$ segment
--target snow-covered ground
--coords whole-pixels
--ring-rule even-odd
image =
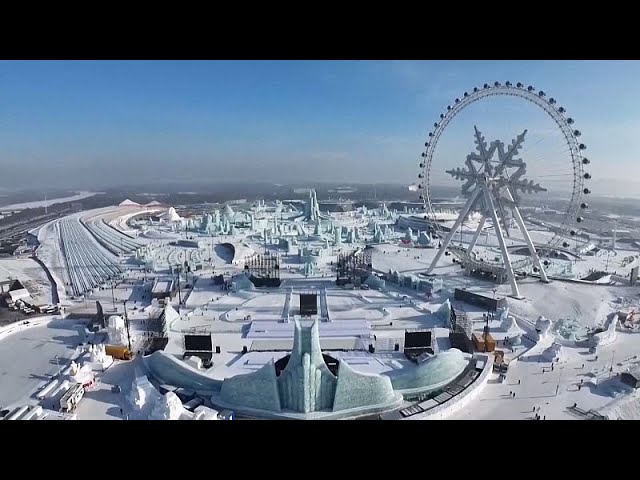
[[[52,286],[43,268],[34,260],[30,258],[18,257],[4,257],[0,259],[0,281],[10,279],[19,279],[31,295],[37,304],[48,304],[53,303],[52,292]]]
[[[170,301],[180,316],[168,324],[169,343],[165,351],[182,359],[185,332],[211,333],[214,349],[219,346],[222,353],[213,355],[213,367],[201,372],[218,380],[258,369],[271,359],[278,359],[287,352],[252,352],[242,356],[243,347],[251,348],[254,338],[247,337],[247,332],[271,328],[265,338],[280,338],[280,318],[299,315],[298,293],[326,289],[330,328],[345,328],[350,332],[363,331],[365,339],[375,336],[380,348],[372,355],[365,351],[332,352],[358,371],[380,373],[404,367],[407,361],[401,352],[392,352],[395,342],[403,345],[405,329],[432,328],[439,351],[450,349],[446,324],[433,314],[457,287],[506,298],[512,313],[534,322],[541,314],[553,322],[564,319],[574,319],[586,328],[602,324],[609,314],[623,307],[640,309],[640,299],[635,288],[624,284],[602,285],[557,280],[544,284],[531,277],[518,281],[523,300],[510,298],[511,287],[465,276],[464,270],[445,255],[433,272],[444,281],[444,291],[427,298],[424,294],[388,283],[385,291],[340,288],[335,285],[335,264],[338,253],[351,251],[364,245],[363,239],[351,244],[334,245],[333,235],[325,232],[315,236],[313,224],[308,226],[289,252],[281,252],[281,289],[228,292],[213,284],[213,275],[240,273],[244,266],[232,264],[220,244],[246,242],[252,251],[276,250],[275,245],[264,245],[261,232],[240,232],[233,235],[207,236],[190,233],[200,244],[198,249],[169,244],[172,239],[137,236],[136,241],[152,248],[157,273],[143,273],[127,255],[115,260],[126,272],[116,285],[94,290],[83,302],[68,302],[74,311],[94,313],[96,299],[101,302],[106,312],[123,310],[123,300],[127,300],[127,308],[133,336],[139,337],[145,320],[158,314],[161,308],[149,295],[154,278],[177,277],[169,272],[169,265],[182,264],[196,252],[203,261],[203,269],[181,277],[181,306],[177,296]],[[613,401],[611,381],[600,387],[585,387],[579,392],[572,390],[583,375],[598,367],[597,375],[609,376],[602,369],[607,361],[616,363],[637,351],[640,335],[620,334],[614,344],[600,349],[598,361],[584,349],[566,348],[566,361],[556,366],[553,372],[541,373],[544,365],[536,352],[511,364],[507,383],[498,384],[493,376],[480,396],[453,418],[526,418],[534,406],[542,406],[541,414],[553,418],[571,417],[565,405],[576,403],[583,408],[601,408]],[[78,418],[123,418],[130,408],[123,396],[133,378],[133,362],[117,362],[101,376],[99,388],[87,393],[78,410]],[[375,245],[372,265],[377,271],[419,274],[428,268],[437,250],[409,248],[395,244],[405,233],[396,232],[389,236],[391,243]],[[624,281],[632,265],[622,260],[636,254],[631,251],[619,251],[614,254],[587,257],[574,261],[552,259],[549,272],[570,270],[574,276],[583,277],[591,271],[608,270]],[[62,285],[68,280],[65,263],[60,254],[58,233],[55,221],[38,230],[41,245],[38,254]],[[110,207],[76,214],[72,218],[103,220],[117,229],[124,229],[132,208]],[[314,274],[305,276],[298,248],[322,249]],[[474,324],[474,332],[482,331],[484,309],[454,302],[455,306],[463,307]],[[489,260],[498,253],[490,234],[481,238],[478,251]],[[337,214],[336,220],[344,226],[366,227],[369,221],[351,214]],[[493,337],[499,342],[508,334],[495,322],[490,322]],[[506,358],[511,359],[533,345],[527,341],[513,352],[505,348]],[[548,232],[536,231],[531,235],[539,239],[548,238]],[[167,225],[154,225],[161,234],[171,231]],[[112,393],[111,385],[126,386],[121,393]],[[28,277],[27,267],[13,270]],[[515,400],[503,395],[516,390]],[[287,310],[287,297],[291,288],[293,293]],[[174,231],[173,240],[185,236]],[[101,248],[91,237],[88,242]]]
[[[617,380],[616,374],[630,366],[637,360],[629,358],[638,354],[639,338],[633,334],[619,334],[614,344],[599,348],[598,360],[584,348],[565,348],[566,360],[561,362],[551,371],[549,362],[540,362],[538,358],[522,359],[510,365],[506,381],[500,384],[495,378],[488,383],[470,408],[465,409],[452,415],[451,419],[530,419],[534,416],[533,407],[540,407],[539,415],[547,419],[580,419],[568,409],[576,403],[579,408],[587,411],[591,409],[600,410],[616,400],[616,395],[630,391]],[[591,371],[599,378],[598,386],[589,383]],[[515,398],[509,396],[509,392],[516,392]],[[578,388],[582,380],[583,387]],[[609,371],[613,364],[613,372]]]
[[[56,374],[58,370],[58,364],[61,368],[72,357],[79,342],[79,336],[73,322],[65,320],[55,320],[47,325],[35,326],[18,331],[0,339],[0,407],[4,408],[17,403],[26,404],[39,387],[50,381],[50,376]],[[58,362],[54,359],[57,354]]]

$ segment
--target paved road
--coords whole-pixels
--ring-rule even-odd
[[[48,380],[47,375],[55,374],[57,370],[55,358],[55,354],[59,356],[60,365],[64,365],[74,352],[79,340],[77,330],[67,321],[53,321],[47,326],[37,326],[9,335],[0,341],[0,407],[4,408],[17,402],[25,402],[34,392],[37,387]]]

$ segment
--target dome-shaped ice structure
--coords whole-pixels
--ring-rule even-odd
[[[402,393],[427,392],[435,390],[444,386],[452,381],[462,373],[469,363],[468,359],[463,352],[454,348],[447,351],[437,354],[415,367],[410,367],[402,370],[397,374],[389,374],[394,389]]]

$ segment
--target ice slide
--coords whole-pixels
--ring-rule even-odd
[[[223,381],[210,378],[184,362],[163,351],[157,351],[152,354],[143,358],[143,364],[150,375],[160,383],[204,393],[219,392]]]

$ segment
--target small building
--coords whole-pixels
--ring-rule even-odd
[[[20,288],[22,289],[15,290],[8,292],[8,294],[10,301],[14,303],[18,300],[28,299],[32,299],[30,294],[26,288]]]
[[[635,389],[640,388],[640,368],[636,367],[636,368],[628,372],[624,372],[620,374],[620,379],[624,384],[629,386]]]
[[[494,352],[496,345],[496,343],[492,336],[488,333],[473,333],[472,337],[472,341],[474,346],[477,351],[484,352]]]

